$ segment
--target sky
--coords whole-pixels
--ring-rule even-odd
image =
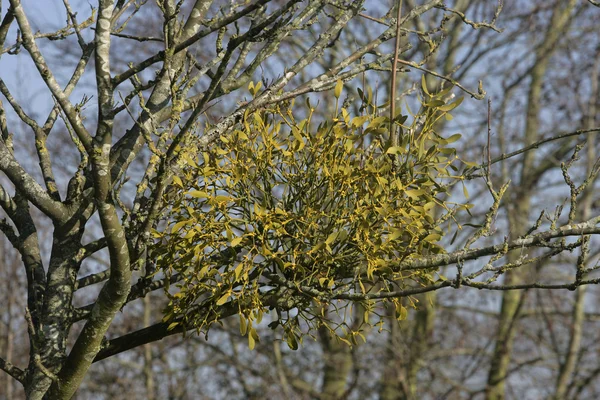
[[[47,99],[39,94],[45,95],[45,86],[33,64],[28,57],[20,55],[16,56],[4,53],[0,59],[0,76],[4,81],[18,101],[26,100],[33,103],[40,116],[47,113],[52,105]],[[55,24],[59,21],[64,22],[66,17],[62,0],[21,0],[26,10],[29,21],[34,31],[51,32],[62,27]],[[78,20],[82,21],[89,17],[90,7],[86,1],[78,0],[71,0],[71,5],[78,14]],[[17,22],[13,21],[5,44],[15,42],[17,31]],[[9,0],[0,0],[2,4],[2,16],[6,13],[9,4]],[[21,52],[27,52],[22,47]]]

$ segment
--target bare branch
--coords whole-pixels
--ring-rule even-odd
[[[176,46],[173,54],[176,54],[187,48],[199,40],[211,34],[258,9],[271,0],[260,0],[255,3],[238,12],[225,17],[218,20],[207,29],[198,32]],[[128,79],[132,76],[142,71],[157,62],[164,60],[166,52],[162,51],[132,67],[126,71],[112,78],[112,84],[115,87]]]
[[[33,35],[33,39],[46,39],[54,41],[55,40],[62,40],[74,34],[78,34],[79,31],[88,27],[92,24],[95,19],[95,15],[93,13],[90,17],[80,24],[70,24],[54,32],[46,33],[37,33]],[[12,52],[18,49],[21,44],[18,42],[11,47],[3,49],[0,45],[0,54],[7,52]],[[10,14],[9,12],[7,16]]]
[[[3,47],[5,42],[8,31],[14,19],[14,14],[11,6],[9,8],[0,25],[0,57],[4,51]]]
[[[486,28],[491,29],[499,33],[503,32],[503,29],[498,28],[495,23],[503,7],[503,1],[499,0],[493,19],[490,23],[482,22],[475,22],[468,19],[464,13],[458,10],[442,5],[437,6],[435,7],[456,15],[465,23],[469,25],[475,29],[479,29]]]
[[[76,290],[84,288],[88,286],[96,284],[102,282],[106,280],[110,277],[110,269],[107,269],[100,272],[80,278],[77,282],[74,288]]]
[[[596,133],[600,132],[600,126],[595,128],[587,129],[582,129],[571,132],[563,133],[537,141],[531,144],[513,152],[501,155],[491,160],[491,165],[499,162],[540,147],[541,145],[558,140],[575,136],[579,136],[585,134]],[[480,175],[466,174],[466,179],[473,179],[479,177]],[[479,165],[481,166],[473,167],[477,169],[483,167],[483,165]]]
[[[12,95],[2,79],[0,77],[0,91],[5,97],[15,112],[23,122],[30,126],[34,132],[36,140],[35,139],[36,150],[38,155],[39,163],[47,190],[48,194],[56,201],[60,201],[60,197],[56,183],[48,150],[46,144],[47,135],[37,123],[32,118],[28,116]]]
[[[14,229],[7,220],[3,218],[3,219],[0,220],[0,230],[6,237],[11,244],[15,249],[19,249],[20,245],[20,241],[17,234]]]
[[[8,374],[16,380],[21,383],[24,383],[25,377],[25,371],[22,370],[11,363],[7,361],[2,358],[0,358],[0,369],[2,370]]]
[[[30,26],[24,11],[21,5],[21,0],[9,0],[23,36],[23,43],[40,74],[47,86],[62,108],[67,116],[69,121],[79,138],[89,151],[91,147],[91,137],[85,128],[78,114],[69,100],[68,97],[61,89],[48,66],[37,45]]]
[[[534,247],[542,245],[551,239],[600,233],[600,226],[597,226],[600,221],[600,217],[596,217],[588,221],[542,232],[523,238],[516,239],[505,244],[504,243],[492,246],[468,250],[462,250],[446,254],[428,256],[417,259],[402,261],[392,267],[400,271],[409,270],[419,270],[440,267],[438,266],[454,264],[461,261],[473,260],[482,257],[495,254],[502,251],[507,246],[509,250],[528,247]]]
[[[139,42],[153,41],[156,42],[163,42],[163,39],[158,37],[154,37],[148,36],[148,37],[125,34],[113,32],[111,32],[111,35],[116,37],[128,39],[133,40]]]
[[[399,0],[397,4],[397,14],[395,38],[394,55],[392,63],[390,90],[390,114],[389,121],[390,141],[391,147],[396,147],[399,145],[400,135],[396,133],[396,128],[394,120],[396,113],[396,96],[397,84],[396,84],[398,69],[397,65],[400,51],[401,20],[403,1]]]
[[[30,176],[18,162],[2,140],[0,140],[0,171],[3,171],[11,181],[27,198],[31,202],[46,215],[55,220],[64,220],[68,214],[68,210],[66,206],[60,202],[55,200]]]
[[[469,89],[468,89],[459,82],[451,77],[442,75],[430,69],[424,67],[413,61],[410,62],[402,60],[398,60],[398,63],[420,70],[430,75],[437,77],[446,81],[459,88],[463,91],[468,94],[472,97],[476,99],[481,100],[485,98],[486,93],[483,89],[481,80],[479,83],[479,87],[477,93]]]
[[[77,389],[87,372],[93,358],[97,353],[103,338],[115,315],[119,311],[126,300],[130,287],[131,274],[129,253],[125,235],[111,197],[112,183],[110,172],[110,152],[112,140],[113,118],[113,89],[110,76],[110,37],[111,21],[114,5],[112,0],[101,0],[99,4],[98,19],[96,26],[95,37],[96,48],[95,53],[96,80],[99,100],[99,116],[98,127],[93,154],[91,151],[94,180],[94,197],[110,256],[110,276],[100,292],[92,313],[80,333],[59,374],[60,384],[53,383],[50,392],[54,398],[70,398]]]

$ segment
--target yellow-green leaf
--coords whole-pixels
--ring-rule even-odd
[[[335,87],[334,94],[336,98],[339,98],[341,94],[343,86],[343,83],[341,79],[338,79]]]
[[[245,317],[241,314],[239,315],[240,323],[240,331],[241,335],[245,335],[247,332],[247,325]]]
[[[388,148],[386,152],[388,154],[395,155],[400,153],[401,154],[405,153],[405,149],[399,146],[394,146],[389,148]]]
[[[452,103],[441,106],[439,108],[440,111],[446,111],[444,112],[450,111],[457,107],[457,106],[461,104],[464,99],[464,97],[460,96],[457,100]]]
[[[248,334],[249,345],[249,349],[252,350],[253,350],[257,342],[259,341],[259,337],[254,327],[250,327]]]
[[[179,322],[173,322],[168,326],[167,330],[170,331],[172,330],[179,325]]]
[[[191,158],[189,154],[185,153],[183,157],[185,161],[186,161],[188,165],[194,168],[197,168],[197,165],[195,161]]]
[[[378,128],[380,126],[384,123],[387,118],[383,116],[379,116],[370,121],[369,125],[367,126],[367,130],[374,129]]]
[[[254,213],[259,216],[261,216],[266,214],[265,209],[261,207],[258,203],[255,203],[254,206]]]
[[[247,140],[248,138],[247,134],[244,131],[240,130],[236,130],[234,133],[237,135],[238,139],[243,140]]]
[[[426,78],[425,75],[422,75],[422,89],[425,94],[430,95],[429,91],[428,93]]]
[[[216,305],[219,306],[225,304],[230,296],[230,293],[228,292],[222,296],[216,301]]]
[[[248,346],[250,350],[253,350],[255,348],[255,344],[256,344],[255,340],[251,334],[248,334]]]
[[[232,200],[229,196],[221,195],[220,195],[213,198],[213,201],[217,203],[221,203],[228,202]]]
[[[396,314],[398,320],[406,320],[408,315],[408,311],[407,308],[401,305],[399,305],[396,310]]]
[[[172,227],[171,234],[178,232],[183,226],[187,224],[188,221],[181,221],[177,223]]]
[[[210,194],[205,191],[195,190],[188,192],[188,195],[195,198],[206,198],[210,197]]]
[[[389,236],[388,240],[391,241],[398,239],[404,232],[404,230],[402,229],[394,229],[389,235]]]
[[[431,242],[431,243],[439,241],[441,239],[441,235],[433,233],[425,237],[423,240],[427,242]]]
[[[455,142],[461,138],[462,136],[462,135],[457,133],[445,139],[446,143],[450,144],[451,143]]]
[[[300,131],[298,128],[292,127],[292,133],[296,140],[303,142],[303,136],[302,136]]]
[[[293,333],[289,333],[291,334],[286,335],[286,343],[287,343],[289,348],[293,350],[297,350],[299,346],[298,347],[298,342],[294,334]]]
[[[236,281],[239,280],[240,277],[242,273],[244,264],[243,263],[239,263],[235,269],[234,272]]]
[[[406,190],[405,193],[408,196],[414,199],[415,199],[424,194],[425,193],[423,190],[417,189],[413,189],[409,190]]]
[[[356,128],[360,127],[366,122],[369,117],[370,116],[359,116],[354,118],[353,118],[351,122],[351,125]]]
[[[335,241],[339,233],[340,232],[336,232],[338,231],[331,233],[327,238],[325,242],[328,246],[329,245]]]

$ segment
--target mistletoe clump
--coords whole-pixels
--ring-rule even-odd
[[[298,121],[292,112],[293,105],[245,113],[241,123],[209,151],[197,152],[192,147],[181,150],[182,173],[175,177],[166,199],[167,229],[155,232],[158,239],[153,250],[161,270],[169,277],[177,275],[179,283],[168,289],[170,301],[165,320],[202,330],[226,315],[240,314],[242,334],[248,334],[251,348],[258,338],[253,326],[269,308],[278,310],[275,324],[284,326],[291,347],[295,348],[299,317],[316,322],[314,303],[325,304],[342,292],[363,294],[386,287],[407,285],[408,281],[424,282],[432,277],[426,273],[409,274],[395,267],[403,260],[444,251],[438,243],[443,234],[442,225],[458,207],[445,201],[448,186],[461,179],[453,175],[457,158],[449,144],[461,135],[444,138],[433,129],[436,121],[461,102],[447,104],[439,100],[443,93],[428,98],[411,125],[406,125],[406,116],[394,120],[400,135],[397,147],[391,145],[389,118],[377,115],[376,106],[367,114],[352,117],[344,108],[336,117],[315,126],[310,103],[307,118]],[[285,318],[284,313],[294,308],[294,316]]]

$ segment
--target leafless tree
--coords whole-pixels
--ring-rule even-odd
[[[9,72],[0,72],[0,170],[5,175],[0,187],[0,205],[5,215],[0,224],[7,248],[1,271],[6,282],[22,289],[2,293],[3,317],[0,333],[0,368],[23,387],[27,399],[67,399],[73,396],[92,367],[96,375],[83,383],[81,396],[118,398],[128,391],[143,393],[140,398],[193,398],[202,384],[223,397],[257,398],[280,395],[328,399],[357,396],[369,389],[382,398],[454,397],[500,399],[512,393],[511,378],[530,365],[551,370],[558,365],[549,396],[562,398],[592,395],[599,389],[592,384],[600,369],[586,358],[584,327],[591,317],[584,308],[589,292],[579,289],[567,314],[566,346],[555,338],[552,321],[561,319],[558,311],[535,306],[535,293],[560,293],[597,283],[593,235],[600,233],[593,189],[599,168],[594,135],[598,130],[598,39],[588,40],[599,17],[595,2],[557,1],[551,3],[511,1],[510,6],[487,2],[401,1],[384,9],[377,1],[194,1],[99,0],[92,8],[63,0],[67,24],[50,33],[32,28],[30,5],[11,0],[0,24],[0,56],[26,58],[34,65],[44,87],[49,113],[43,115],[17,95],[23,84],[9,81]],[[414,106],[415,78],[400,71],[426,74],[425,88],[435,92],[451,84],[468,97],[483,99],[486,93],[478,80],[495,96],[490,113],[468,111],[480,133],[464,151],[485,152],[473,167],[460,171],[474,199],[473,221],[448,244],[448,252],[400,260],[390,267],[398,274],[438,273],[436,280],[389,290],[355,291],[325,291],[312,287],[287,287],[262,299],[267,306],[293,309],[310,298],[357,303],[358,316],[366,300],[395,299],[407,310],[419,301],[418,309],[371,344],[349,347],[320,330],[317,344],[306,344],[304,370],[291,363],[300,357],[282,349],[276,334],[266,330],[256,354],[244,352],[234,332],[238,325],[225,318],[238,312],[234,300],[218,305],[224,328],[210,331],[217,341],[193,337],[177,348],[185,356],[177,362],[171,336],[187,329],[182,323],[169,330],[169,323],[155,321],[166,299],[156,292],[179,278],[156,273],[148,248],[162,218],[163,202],[180,167],[180,149],[191,144],[207,150],[238,125],[245,114],[316,92],[326,100],[338,82],[371,82],[382,103],[391,96]],[[502,312],[470,308],[459,296],[470,288],[502,293]],[[212,382],[189,382],[187,372],[207,368],[220,375]],[[538,356],[522,360],[514,354],[526,347],[513,342],[516,335],[528,335],[527,344],[538,351]],[[491,318],[498,323],[495,334],[486,321],[481,328],[489,340],[465,339],[470,328]],[[263,87],[247,99],[240,89],[261,79]],[[558,175],[563,186],[551,196],[544,186],[554,184]],[[546,212],[547,208],[561,203],[567,196],[566,211]],[[3,394],[14,399],[16,387],[10,379]],[[546,329],[536,344],[532,332],[539,323]],[[576,77],[561,75],[561,64],[573,69]],[[365,102],[352,93],[346,100],[349,105]],[[119,377],[102,364],[118,363]],[[522,58],[515,60],[519,40],[524,40]],[[18,328],[28,333],[24,343],[14,335]],[[465,329],[464,335],[450,335],[442,329]],[[69,53],[60,63],[52,53],[58,50]],[[398,73],[398,83],[393,89],[387,80]],[[381,365],[371,368],[375,355],[382,355]],[[559,256],[563,274],[552,271]],[[393,308],[376,311],[396,318]],[[586,138],[584,165],[578,164]],[[374,339],[377,328],[364,333]],[[28,133],[12,137],[25,126]]]

